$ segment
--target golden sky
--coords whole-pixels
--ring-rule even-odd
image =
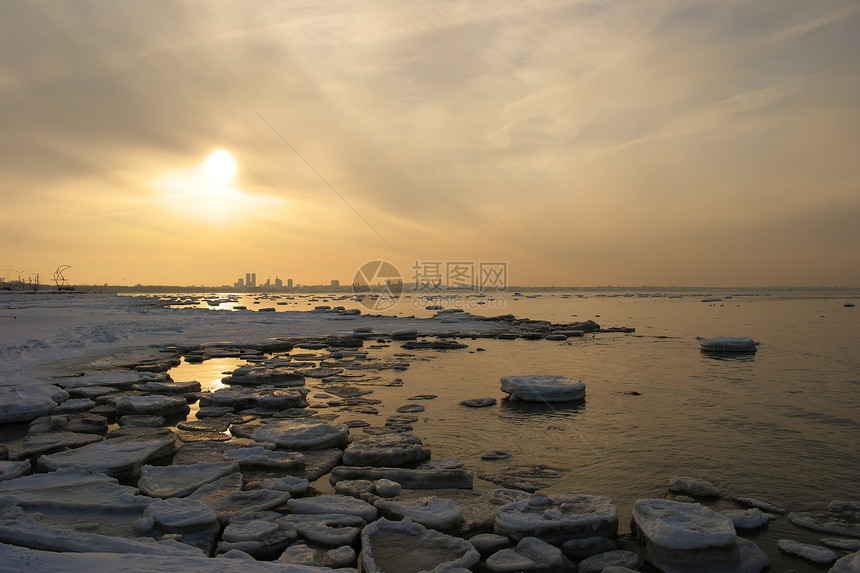
[[[225,285],[248,272],[306,283],[350,282],[358,266],[371,259],[391,260],[409,281],[413,261],[505,261],[511,285],[565,285],[860,286],[860,5],[855,0],[597,1],[394,1],[334,2],[220,0],[211,2],[72,0],[0,3],[0,273],[40,273],[44,282],[61,263],[72,283]]]

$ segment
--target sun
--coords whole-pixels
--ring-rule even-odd
[[[231,183],[237,174],[238,168],[236,161],[230,153],[222,148],[211,153],[206,160],[204,164],[204,172],[211,182],[218,185],[227,185]]]

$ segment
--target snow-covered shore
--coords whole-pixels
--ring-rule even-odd
[[[107,294],[44,294],[2,293],[0,297],[0,386],[43,383],[55,376],[72,374],[84,364],[94,369],[100,367],[100,359],[114,359],[125,354],[132,358],[152,354],[154,347],[185,346],[221,342],[248,344],[274,338],[308,337],[351,332],[356,328],[369,327],[381,334],[403,329],[416,329],[427,333],[488,330],[496,327],[492,322],[468,320],[453,324],[434,319],[418,319],[348,314],[320,311],[299,312],[211,311],[206,309],[166,308],[155,299]]]

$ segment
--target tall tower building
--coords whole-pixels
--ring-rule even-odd
[[[251,287],[255,287],[257,286],[256,281],[256,273],[251,273],[250,277],[250,285]]]
[[[251,275],[250,273],[246,273],[245,280],[245,285],[250,287],[251,285],[252,287],[251,280]]]

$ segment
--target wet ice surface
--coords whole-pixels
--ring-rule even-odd
[[[546,364],[548,341],[496,341],[489,339],[467,340],[470,349],[449,347],[445,350],[418,347],[407,351],[378,333],[365,340],[362,348],[346,348],[335,351],[319,338],[308,342],[316,348],[263,351],[259,340],[252,333],[259,325],[247,324],[241,327],[239,319],[231,318],[227,322],[234,322],[235,332],[248,328],[240,335],[247,337],[248,344],[196,347],[186,351],[190,359],[202,358],[201,369],[210,368],[217,374],[208,380],[202,379],[201,390],[212,393],[223,387],[223,373],[251,363],[264,370],[270,367],[280,372],[286,368],[304,372],[304,385],[297,385],[295,376],[283,374],[267,379],[264,372],[258,369],[257,376],[230,376],[243,385],[226,387],[234,395],[222,401],[230,406],[204,406],[204,413],[193,395],[198,391],[181,373],[197,365],[186,363],[171,372],[179,382],[171,382],[158,373],[121,371],[112,374],[96,373],[54,381],[60,388],[50,391],[52,403],[63,402],[68,414],[46,416],[30,427],[27,446],[20,438],[9,442],[10,458],[15,452],[26,453],[22,458],[45,458],[48,463],[53,451],[69,447],[80,449],[83,444],[76,440],[102,440],[94,421],[77,418],[77,410],[89,405],[84,399],[94,401],[96,409],[124,404],[123,411],[134,415],[162,414],[168,419],[174,414],[167,408],[159,409],[159,405],[178,404],[177,400],[110,398],[111,394],[126,392],[132,398],[138,393],[165,396],[181,396],[191,406],[187,424],[181,428],[176,427],[177,420],[166,421],[180,439],[173,444],[179,448],[171,467],[201,463],[239,463],[240,471],[204,484],[187,498],[210,505],[221,527],[239,527],[250,524],[229,540],[207,537],[207,527],[212,528],[211,520],[191,523],[197,531],[175,531],[177,517],[161,513],[164,522],[145,530],[150,539],[162,538],[161,542],[143,542],[142,531],[132,531],[130,524],[123,529],[128,540],[148,544],[147,550],[180,545],[179,538],[185,538],[187,547],[191,541],[211,552],[212,545],[217,543],[217,553],[231,552],[234,557],[240,544],[260,558],[274,558],[283,544],[296,544],[299,534],[294,538],[284,533],[302,530],[317,543],[328,534],[333,541],[338,529],[347,529],[347,525],[331,527],[320,521],[299,525],[295,523],[268,536],[258,532],[268,531],[279,516],[316,515],[291,513],[286,498],[267,498],[241,490],[259,488],[283,492],[294,492],[299,498],[305,495],[301,480],[306,476],[315,481],[311,496],[328,489],[329,474],[334,482],[336,476],[375,480],[387,478],[417,487],[431,488],[446,482],[451,487],[494,488],[489,482],[471,476],[476,468],[504,483],[530,484],[543,492],[555,492],[570,488],[571,477],[576,475],[575,484],[584,484],[589,493],[611,493],[614,502],[620,496],[619,511],[622,517],[622,534],[630,511],[630,495],[673,495],[663,487],[667,476],[648,479],[648,473],[638,469],[645,480],[635,487],[625,484],[627,498],[618,495],[618,489],[611,479],[617,472],[607,470],[631,454],[610,456],[611,447],[603,436],[607,429],[583,424],[593,414],[614,416],[614,421],[622,420],[617,412],[606,412],[604,404],[613,402],[631,407],[630,400],[636,400],[636,408],[641,409],[643,401],[648,411],[659,419],[662,411],[649,401],[652,390],[634,386],[644,391],[637,395],[614,391],[605,381],[595,386],[589,377],[589,403],[553,408],[515,404],[506,399],[479,409],[459,405],[462,399],[498,391],[497,381],[500,377],[485,358],[503,352],[508,360],[516,362],[533,355],[537,363]],[[284,451],[266,438],[252,445],[251,438],[258,429],[273,425],[268,436],[279,435],[274,428],[290,426],[280,423],[308,415],[326,422],[325,427],[346,419],[357,419],[370,425],[363,429],[355,425],[348,433],[349,439],[357,445],[360,437],[408,436],[410,432],[422,441],[421,447],[433,452],[433,459],[458,456],[464,460],[460,469],[427,469],[374,467],[372,462],[360,467],[341,467],[331,470],[342,462],[344,442],[317,455],[316,450]],[[40,526],[23,537],[43,539],[62,539],[79,548],[91,544],[104,548],[120,542],[98,536],[110,537],[99,532],[100,517],[96,508],[81,520],[77,509],[50,514],[38,521],[35,506],[27,506],[23,516],[10,514],[10,522]],[[708,478],[729,494],[738,493],[768,496],[769,491],[747,486],[749,476],[726,477],[716,465],[708,468],[674,466],[679,471]],[[150,459],[145,452],[134,453],[124,444],[115,451],[129,458],[119,468],[108,470],[134,486],[137,472],[146,473],[145,467],[159,468],[170,460]],[[582,360],[581,351],[592,352],[600,362],[608,362],[613,350],[636,342],[631,338],[603,338],[599,335],[581,347],[568,347],[563,350]],[[781,497],[773,500],[798,513],[819,513],[804,517],[808,523],[835,524],[843,529],[852,525],[842,518],[836,519],[833,511],[821,509],[827,502],[800,506],[796,502],[789,504]],[[166,334],[175,340],[183,338],[189,333],[164,328],[160,318],[148,324],[149,317],[144,316],[138,321],[126,322],[132,337],[162,339]],[[22,344],[4,350],[33,363],[45,357],[51,341],[49,336],[43,338],[43,344]],[[225,439],[243,448],[229,450],[216,455],[213,448],[194,461],[182,451],[200,443],[211,443],[215,439]],[[174,480],[167,471],[146,488],[173,487],[169,497],[185,493],[179,482],[187,479],[195,486],[192,470],[181,470],[182,479]],[[396,465],[402,462],[408,466],[418,464],[420,460],[406,461],[396,447],[387,452],[369,450],[360,454]],[[142,348],[126,364],[143,364],[146,368],[171,352],[159,352],[159,348]],[[124,336],[118,329],[113,336],[103,336],[109,329],[109,324],[89,339],[89,345],[105,348],[126,346],[115,342]],[[93,355],[70,370],[63,370],[67,374],[90,369],[93,365],[114,366],[120,362],[114,357],[113,361]],[[414,396],[432,395],[438,398],[420,403],[425,410],[406,414],[397,411]],[[787,525],[784,517],[764,526],[763,536],[778,535]],[[502,446],[512,459],[481,459],[481,452]],[[565,445],[575,462],[562,460],[553,449],[560,436],[565,436]],[[98,469],[93,456],[78,454],[71,466]],[[146,434],[154,430],[126,424],[123,430],[140,432],[133,437],[141,443],[155,436]],[[721,511],[741,510],[727,499],[723,500],[702,500]],[[133,505],[127,509],[127,523],[132,524],[142,516],[142,509]],[[780,535],[815,542],[815,533],[796,528],[798,535]],[[783,562],[798,570],[804,570],[804,562],[785,556]],[[35,387],[32,382],[18,376],[19,389]],[[198,328],[199,337],[216,336],[190,323],[188,331]],[[589,474],[602,472],[609,480],[590,481]],[[33,371],[43,378],[48,370],[36,363]],[[479,390],[469,389],[463,383],[486,382]],[[585,378],[578,367],[559,369]],[[402,445],[412,447],[407,438],[383,438],[380,442],[406,440]],[[263,322],[262,329],[277,330],[268,317]],[[279,384],[264,390],[256,386],[267,381]],[[472,349],[479,345],[490,348],[490,352],[476,353]],[[525,372],[547,371],[526,363]],[[153,488],[137,495],[144,498],[156,494]],[[296,550],[295,560],[312,554]],[[490,505],[485,511],[493,515],[500,507]],[[441,500],[454,494],[434,492]],[[62,347],[58,354],[72,354],[70,348]],[[290,479],[283,478],[284,471],[297,474]],[[309,321],[302,328],[321,328]],[[204,420],[213,420],[212,426],[196,423]],[[54,431],[61,428],[75,428],[75,432]],[[76,341],[86,346],[87,337],[83,336]],[[39,404],[40,395],[34,391],[34,403]],[[668,396],[661,394],[655,397],[665,401]],[[422,329],[418,328],[408,336],[417,335]],[[562,435],[565,424],[571,432]],[[344,332],[353,330],[351,323],[347,329],[338,329]],[[80,430],[95,432],[87,434],[75,433]],[[148,404],[155,404],[150,411],[145,410]],[[10,365],[4,363],[0,368],[9,369]],[[624,436],[624,442],[629,441],[632,436]],[[734,366],[749,364],[737,361]],[[507,432],[499,433],[498,428],[505,428]],[[613,430],[609,429],[607,436],[613,436]],[[140,465],[141,455],[147,459]],[[52,367],[51,375],[59,372]],[[305,396],[301,389],[310,390]],[[402,494],[411,495],[407,488]],[[322,476],[324,482],[315,482]],[[333,549],[340,546],[329,543]],[[552,370],[559,371],[557,364]]]

